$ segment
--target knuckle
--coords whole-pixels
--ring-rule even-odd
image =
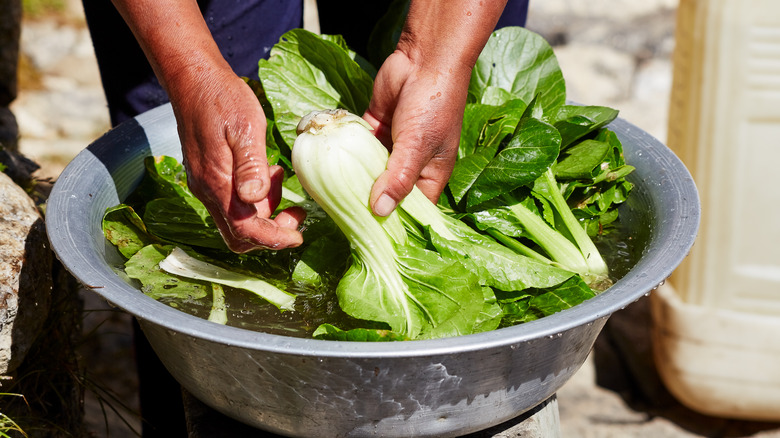
[[[234,171],[236,174],[241,176],[248,175],[252,176],[257,175],[262,175],[267,165],[267,161],[265,159],[261,159],[254,155],[248,155],[234,161],[235,165]]]
[[[388,182],[387,189],[388,194],[396,200],[400,200],[410,193],[415,185],[419,176],[419,173],[413,169],[407,167],[403,167],[398,172],[391,174]]]

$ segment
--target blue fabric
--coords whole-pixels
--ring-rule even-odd
[[[371,59],[366,46],[368,38],[376,23],[383,15],[393,0],[317,0],[320,20],[320,29],[323,34],[339,34],[343,36],[351,48],[367,59]],[[529,0],[508,0],[504,10],[496,28],[511,26],[525,26]],[[354,17],[361,17],[356,21]],[[351,13],[345,14],[345,10]]]
[[[499,28],[511,26],[519,26],[524,27],[527,20],[527,13],[529,4],[529,0],[508,0],[505,8],[497,24],[496,28]]]
[[[131,32],[109,0],[82,0],[97,57],[112,122],[114,126],[145,111],[166,103],[168,99]],[[224,57],[238,75],[257,79],[257,60],[268,57],[269,51],[283,33],[294,28],[302,27],[302,0],[199,0],[198,4],[209,28]],[[382,16],[390,0],[318,0],[322,33],[342,34],[353,49],[365,56],[365,44],[376,20]],[[529,0],[509,0],[497,27],[525,25]],[[361,19],[357,25],[354,20],[356,13]],[[344,15],[345,9],[353,12]]]
[[[116,125],[145,111],[168,102],[168,97],[157,80],[149,64],[131,32],[109,0],[83,0],[85,14],[92,38],[109,109],[112,125]],[[198,3],[208,26],[224,57],[238,75],[257,78],[257,61],[267,56],[270,49],[284,32],[302,25],[302,1],[276,0],[234,0],[230,1],[210,0],[200,0]]]

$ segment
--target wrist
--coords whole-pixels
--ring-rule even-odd
[[[217,57],[209,56],[201,52],[186,54],[179,58],[172,57],[159,64],[159,70],[157,76],[173,104],[182,100],[191,100],[194,94],[200,95],[214,91],[213,88],[220,84],[227,85],[231,78],[238,78],[227,63],[221,56]]]
[[[412,0],[404,27],[397,46],[398,50],[403,51],[411,62],[426,69],[436,68],[442,72],[458,75],[464,73],[469,74],[494,28],[505,5],[505,1],[493,0],[489,1],[475,0],[419,1]]]

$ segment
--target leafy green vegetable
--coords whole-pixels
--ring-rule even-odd
[[[543,201],[542,205],[551,210],[547,213],[552,222],[546,222],[543,216],[535,212],[536,204],[531,204],[531,198],[520,198],[511,194],[502,195],[500,206],[478,212],[473,215],[479,226],[508,246],[513,248],[520,243],[505,236],[520,237],[514,233],[522,232],[521,236],[529,238],[545,251],[556,264],[583,276],[588,283],[602,290],[609,284],[608,269],[599,252],[585,230],[574,216],[560,192],[550,168],[535,182],[533,194]],[[517,251],[538,259],[539,255],[529,253],[529,247],[516,247]]]
[[[342,234],[338,235],[323,235],[316,238],[303,250],[300,260],[295,266],[292,276],[292,281],[302,282],[316,285],[320,285],[325,281],[322,277],[325,272],[343,272],[343,268],[339,269],[340,267],[344,266],[349,254],[349,244]],[[323,254],[329,254],[327,258],[321,256]]]
[[[139,280],[142,284],[142,291],[154,299],[169,298],[176,298],[197,299],[205,297],[210,290],[208,282],[196,279],[177,278],[166,274],[159,265],[174,248],[170,246],[148,245],[137,252],[128,260],[125,266],[125,272],[131,278]]]
[[[608,267],[590,237],[600,232],[616,218],[615,206],[623,201],[631,187],[624,178],[632,169],[623,162],[622,149],[617,138],[604,127],[617,116],[617,111],[606,107],[565,105],[565,87],[551,48],[537,35],[513,27],[495,32],[479,59],[472,79],[469,97],[470,103],[464,115],[464,126],[458,159],[449,184],[450,207],[472,219],[478,228],[520,254],[579,274],[593,287],[602,290],[610,284]],[[504,110],[511,105],[520,114],[521,102],[529,102],[516,124]]]
[[[221,285],[217,283],[212,283],[212,307],[207,320],[220,324],[226,324],[228,319],[224,291]]]
[[[102,222],[103,232],[105,236],[120,252],[124,257],[129,258],[146,246],[152,243],[155,239],[147,233],[146,226],[143,221],[131,207],[125,204],[121,204],[107,209]]]
[[[555,116],[554,124],[560,133],[562,138],[561,147],[563,150],[577,140],[582,138],[588,134],[601,128],[616,118],[619,112],[611,108],[596,106],[583,106],[565,105],[560,108]]]
[[[545,289],[530,289],[520,292],[507,292],[501,291],[497,292],[497,298],[501,301],[504,312],[504,317],[502,324],[506,326],[513,325],[534,320],[557,313],[562,308],[569,308],[595,296],[593,292],[583,284],[583,280],[578,277],[573,277],[555,288]]]
[[[296,204],[307,210],[303,246],[289,250],[234,254],[226,248],[212,219],[187,187],[185,169],[171,157],[146,158],[144,179],[126,203],[107,210],[103,225],[105,236],[127,260],[124,271],[140,283],[143,292],[167,302],[210,302],[210,309],[200,312],[216,322],[242,325],[226,313],[234,284],[224,289],[215,277],[264,283],[264,295],[281,308],[291,309],[295,298],[296,312],[284,312],[317,339],[372,341],[422,339],[473,333],[537,319],[579,304],[610,285],[609,271],[592,239],[610,231],[618,217],[617,206],[626,200],[633,186],[624,178],[634,169],[624,160],[621,142],[608,128],[618,111],[605,107],[567,104],[564,80],[551,47],[538,35],[523,28],[505,28],[494,32],[476,63],[469,87],[458,154],[453,174],[437,206],[415,189],[386,219],[373,216],[368,205],[369,188],[384,169],[388,154],[355,115],[363,113],[371,97],[375,68],[351,51],[340,36],[315,35],[298,28],[283,35],[268,59],[258,62],[260,81],[248,81],[268,117],[267,152],[269,163],[280,163],[287,167],[280,210]],[[311,112],[341,108],[353,114],[346,119],[358,138],[308,141],[332,121],[309,126],[300,119]],[[398,0],[369,43],[373,63],[391,53],[407,1]],[[207,265],[210,274],[190,279],[159,269],[175,247]],[[267,317],[276,319],[278,309],[257,302]],[[330,157],[316,144],[332,144]],[[324,112],[330,118],[341,112]]]
[[[166,156],[160,156],[156,157],[148,157],[144,160],[145,174],[140,186],[136,193],[143,193],[144,197],[148,199],[174,197],[194,197],[187,185],[187,179],[185,169],[176,159]]]
[[[259,61],[259,75],[268,100],[272,103],[275,125],[283,140],[291,147],[296,137],[295,129],[302,117],[313,110],[341,107],[361,115],[367,108],[372,93],[373,79],[355,59],[355,53],[348,50],[343,38],[319,36],[301,29],[295,29],[284,34],[272,50],[268,60],[263,59]]]
[[[165,240],[181,244],[218,249],[227,249],[224,241],[206,207],[194,196],[185,196],[181,197],[159,198],[149,201],[146,205],[144,216],[144,222],[149,232]]]
[[[355,318],[388,323],[393,331],[413,339],[441,337],[473,332],[484,305],[484,293],[478,279],[457,262],[440,257],[436,252],[408,244],[407,233],[397,211],[384,218],[374,216],[368,203],[371,186],[387,164],[388,151],[371,133],[366,122],[344,110],[312,112],[301,120],[292,156],[293,167],[303,187],[337,224],[351,244],[352,262],[336,290],[342,310]]]
[[[420,191],[415,188],[400,205],[402,211],[413,219],[419,226],[426,227],[431,244],[445,257],[457,260],[465,267],[479,277],[482,284],[504,290],[521,290],[531,287],[543,288],[556,286],[571,277],[574,273],[530,258],[516,252],[485,235],[479,234],[464,223],[446,215],[426,198]]]
[[[563,76],[552,48],[541,36],[521,28],[509,27],[497,30],[491,36],[481,54],[473,70],[469,90],[469,102],[486,103],[490,100],[495,101],[495,96],[512,97],[528,103],[537,98],[546,112],[552,113],[565,103],[565,85]]]
[[[374,329],[361,329],[342,330],[330,324],[321,324],[313,334],[313,337],[317,339],[342,341],[365,342],[376,342],[399,341],[409,340],[410,339],[388,330]]]
[[[507,144],[498,144],[494,141],[490,144],[484,145],[471,156],[464,157],[463,162],[474,156],[479,158],[469,161],[470,168],[466,171],[464,166],[458,166],[456,174],[450,182],[450,187],[457,202],[466,197],[465,209],[469,210],[505,192],[510,191],[534,181],[549,167],[554,164],[560,150],[560,137],[558,132],[553,126],[532,117],[524,117],[518,123]],[[472,181],[469,185],[461,183],[467,178]]]
[[[158,262],[159,268],[167,272],[180,277],[219,284],[249,291],[270,302],[282,310],[292,310],[295,299],[295,295],[281,290],[267,282],[260,279],[222,268],[213,264],[189,255],[180,248],[176,247],[162,260]]]

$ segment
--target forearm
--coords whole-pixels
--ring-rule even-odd
[[[506,0],[448,0],[444,1],[412,0],[410,6],[406,23],[397,47],[414,63],[426,68],[447,69],[447,73],[457,73],[471,70],[494,28],[506,4]]]
[[[230,70],[229,66],[222,56],[201,14],[195,0],[112,0],[115,6],[132,31],[144,52],[162,86],[173,100],[190,84],[195,85],[217,69]]]

